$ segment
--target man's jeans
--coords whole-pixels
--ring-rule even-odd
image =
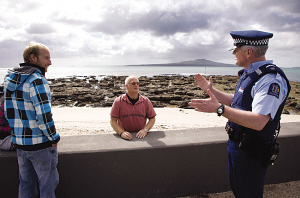
[[[59,181],[59,177],[57,169],[58,159],[57,147],[52,147],[44,149],[35,151],[25,151],[17,148],[17,152],[19,167],[19,177],[20,181],[19,190],[19,198],[29,198],[36,197],[38,193],[37,188],[37,180],[39,185],[40,195],[41,198],[55,198],[55,190],[57,186]]]

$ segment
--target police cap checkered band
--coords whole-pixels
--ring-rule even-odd
[[[269,39],[273,37],[273,34],[271,33],[254,30],[249,30],[245,31],[231,31],[230,34],[232,37],[234,41],[234,44],[236,47],[240,47],[244,45],[256,45],[254,46],[268,45],[269,41]]]

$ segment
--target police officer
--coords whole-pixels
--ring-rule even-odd
[[[263,190],[265,177],[267,170],[267,166],[262,163],[264,160],[265,145],[273,141],[274,137],[286,99],[290,90],[290,85],[283,71],[279,68],[270,60],[266,60],[265,55],[268,48],[269,39],[273,37],[272,33],[265,32],[254,30],[249,31],[231,31],[230,34],[234,41],[234,45],[233,54],[236,58],[236,65],[242,67],[244,71],[237,85],[234,95],[222,92],[213,87],[212,76],[209,81],[199,74],[195,74],[195,81],[200,87],[200,88],[208,93],[210,97],[209,99],[194,99],[188,104],[197,111],[206,112],[210,113],[215,112],[220,116],[228,118],[226,129],[229,135],[227,150],[228,156],[228,169],[231,188],[235,196],[239,198],[256,197],[263,197]]]

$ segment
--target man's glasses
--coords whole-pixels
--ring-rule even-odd
[[[131,83],[133,86],[141,84],[138,82],[133,82]]]

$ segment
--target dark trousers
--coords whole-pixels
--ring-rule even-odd
[[[239,143],[229,139],[227,148],[228,158],[228,166],[229,176],[231,188],[236,198],[263,198],[263,194],[265,177],[267,171],[267,167],[261,165],[261,159],[262,153],[257,153],[256,157],[250,157],[246,150],[239,148]]]

